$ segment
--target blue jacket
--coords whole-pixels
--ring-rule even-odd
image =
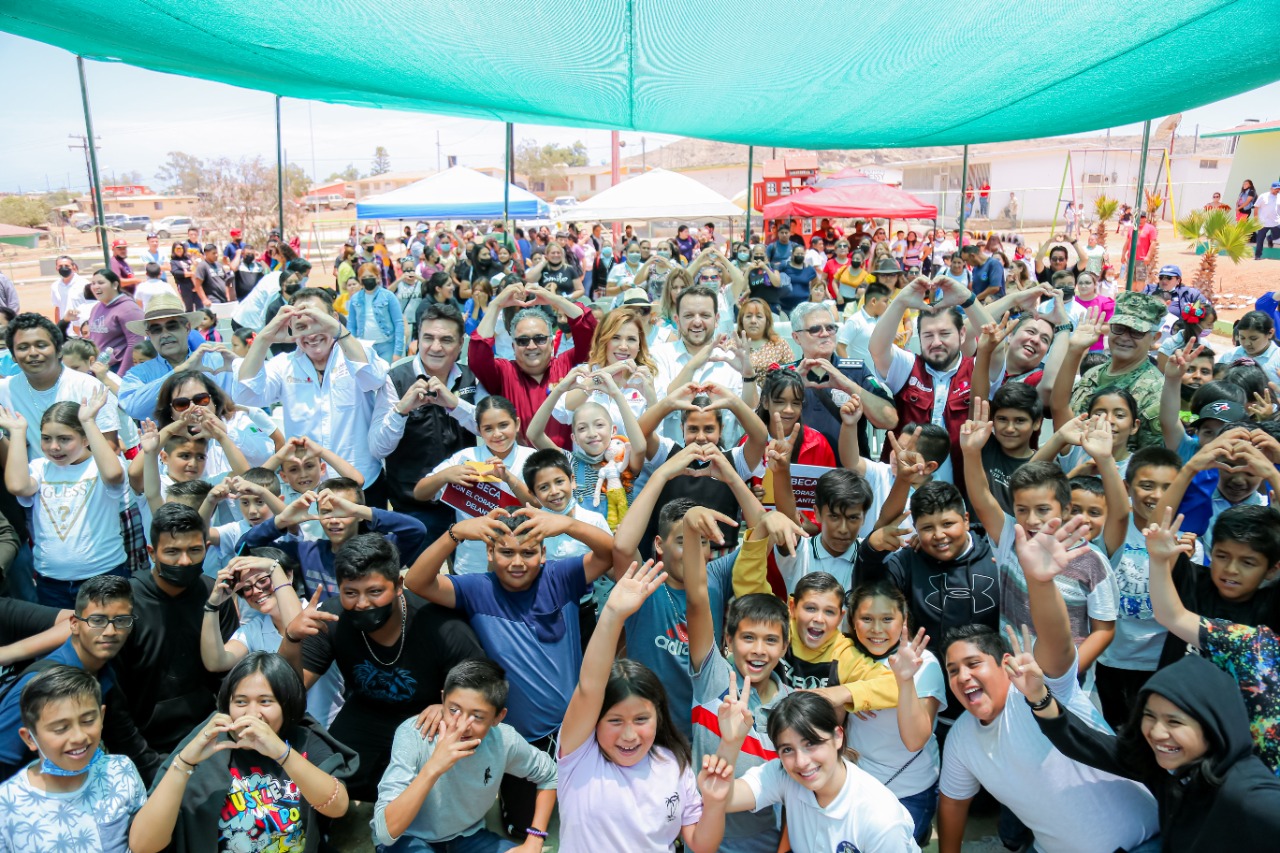
[[[382,287],[377,287],[371,292],[361,289],[352,294],[348,302],[348,327],[352,334],[360,338],[368,338],[367,330],[363,326],[366,308],[363,302],[372,297],[375,317],[382,335],[393,342],[394,354],[397,359],[405,353],[405,331],[401,306],[394,294]]]
[[[161,356],[134,366],[122,378],[118,397],[120,406],[131,418],[140,421],[153,417],[159,390],[163,383],[174,371],[168,361]],[[221,354],[207,353],[200,362],[212,376],[213,381],[231,398],[236,390],[236,373],[235,369],[216,374],[212,372],[223,367],[224,362]],[[195,332],[198,343],[192,345],[189,339],[189,354],[205,341]]]

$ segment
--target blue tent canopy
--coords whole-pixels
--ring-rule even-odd
[[[360,201],[357,205],[357,217],[361,219],[490,219],[503,217],[503,181],[462,166],[454,166],[410,185]],[[540,219],[550,216],[550,209],[546,202],[515,185],[509,187],[508,215],[512,219]]]

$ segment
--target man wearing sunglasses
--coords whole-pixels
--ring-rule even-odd
[[[1125,291],[1117,297],[1115,311],[1108,325],[1080,323],[1069,339],[1068,352],[1059,374],[1059,380],[1076,375],[1081,359],[1103,331],[1107,331],[1110,360],[1085,373],[1076,383],[1071,396],[1071,409],[1077,415],[1085,412],[1089,400],[1097,390],[1107,387],[1121,388],[1129,391],[1137,401],[1141,422],[1137,437],[1138,448],[1164,444],[1160,426],[1160,399],[1164,383],[1163,374],[1148,357],[1161,337],[1160,328],[1168,313],[1163,300],[1153,295]]]
[[[136,620],[130,581],[114,574],[87,579],[79,588],[69,627],[71,637],[47,656],[27,667],[0,701],[0,775],[8,778],[36,757],[17,735],[20,724],[19,700],[24,685],[52,665],[65,665],[82,669],[98,678],[105,708],[103,739],[110,752],[128,756],[137,767],[142,778],[148,781],[165,756],[150,748],[140,733],[119,690],[112,663],[131,636]],[[234,611],[227,607],[224,627],[234,630]]]
[[[119,395],[121,407],[133,418],[140,421],[150,417],[154,411],[160,388],[171,373],[184,370],[197,370],[211,374],[214,381],[231,397],[235,389],[235,375],[231,368],[234,354],[225,344],[205,341],[193,328],[203,316],[198,312],[186,312],[181,300],[171,293],[161,293],[151,299],[142,320],[132,321],[125,325],[130,332],[146,335],[158,354],[156,358],[135,366],[122,378]]]
[[[1176,265],[1164,265],[1159,271],[1156,283],[1146,285],[1143,294],[1162,296],[1168,300],[1168,312],[1176,317],[1181,317],[1185,309],[1199,302],[1208,301],[1197,288],[1183,284],[1180,267]]]
[[[548,389],[559,381],[575,366],[586,361],[597,324],[594,314],[575,302],[536,283],[527,282],[505,288],[494,297],[478,327],[472,334],[468,355],[468,365],[483,387],[491,393],[503,395],[514,404],[520,423],[518,436],[521,443],[530,444],[525,432],[526,426],[547,397]],[[494,353],[494,338],[497,324],[507,307],[519,307],[510,325],[515,360],[497,358]],[[553,352],[553,329],[544,305],[558,312],[567,319],[574,346],[556,356]],[[571,428],[554,420],[547,425],[547,436],[564,450],[571,448]]]

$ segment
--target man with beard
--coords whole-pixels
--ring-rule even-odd
[[[756,375],[749,359],[745,338],[725,334],[717,341],[715,335],[719,314],[717,290],[703,284],[695,284],[682,290],[676,301],[676,320],[680,339],[654,346],[651,353],[658,369],[654,387],[659,395],[668,396],[689,383],[720,385],[755,408],[758,398]],[[663,421],[662,434],[676,442],[684,441],[684,432],[677,413]],[[741,426],[735,422],[725,426],[724,446],[733,446],[741,436]]]
[[[385,379],[388,366],[369,346],[356,339],[333,314],[331,291],[311,287],[299,290],[254,339],[239,368],[235,400],[250,407],[283,403],[285,435],[307,436],[352,464],[361,473],[368,506],[385,506],[385,491],[379,480],[381,464],[370,451],[367,439],[376,395]],[[291,338],[296,342],[296,350],[266,358],[270,345]]]
[[[546,399],[548,391],[575,366],[584,362],[588,356],[597,323],[592,312],[539,284],[528,283],[505,288],[493,298],[472,338],[467,361],[476,378],[490,393],[502,395],[514,403],[519,421],[519,440],[525,444],[530,444],[525,432],[526,426]],[[496,327],[508,308],[519,308],[509,324],[516,359],[508,360],[494,357],[494,338]],[[548,317],[547,309],[562,314],[567,320],[574,347],[553,356],[554,327]],[[547,437],[565,450],[571,446],[571,428],[554,420],[547,425]]]
[[[842,423],[839,413],[841,406],[853,396],[858,397],[865,417],[859,425],[859,453],[864,456],[869,455],[867,423],[878,429],[893,429],[898,423],[893,396],[884,385],[874,378],[869,365],[860,359],[836,357],[836,336],[839,326],[829,303],[806,302],[797,306],[791,314],[792,337],[801,348],[801,358],[792,364],[806,384],[802,423],[823,435],[839,459],[839,439]]]
[[[130,332],[145,334],[157,353],[157,357],[141,364],[136,364],[122,377],[119,394],[121,406],[130,417],[140,421],[152,416],[160,388],[169,375],[177,371],[196,370],[211,374],[214,381],[231,397],[236,387],[235,374],[230,370],[234,354],[225,344],[204,341],[197,336],[198,343],[192,344],[191,329],[202,317],[201,312],[185,312],[181,299],[170,293],[162,293],[152,298],[141,321],[132,321],[126,325]]]
[[[990,315],[971,290],[945,278],[933,281],[919,277],[899,291],[877,323],[868,344],[875,368],[896,398],[898,417],[897,433],[908,423],[935,423],[946,427],[951,440],[952,454],[957,469],[961,464],[959,445],[960,428],[969,417],[974,358],[963,354],[966,342],[966,325],[975,340],[984,325],[991,322]],[[922,354],[917,355],[894,345],[894,336],[907,309],[919,309],[916,331]],[[952,478],[945,463],[934,477],[963,484],[962,471],[956,470]],[[935,287],[942,291],[944,297],[933,306],[925,301]],[[886,460],[891,447],[886,443],[885,456]]]
[[[118,656],[117,675],[132,717],[150,748],[165,757],[214,711],[219,678],[205,671],[199,652],[204,609],[213,587],[213,579],[202,574],[207,547],[207,527],[197,511],[183,504],[166,503],[157,510],[152,520],[148,550],[155,564],[149,571],[136,573],[130,580],[135,623]],[[239,624],[231,597],[218,608],[222,642],[228,640]]]

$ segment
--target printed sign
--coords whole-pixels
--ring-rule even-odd
[[[835,469],[830,467],[792,464],[790,467],[792,488],[797,508],[803,510],[816,511],[816,487],[818,478],[827,472]],[[766,471],[761,480],[765,493],[761,503],[768,507],[775,505],[772,471]]]
[[[441,501],[471,517],[483,516],[496,508],[518,508],[523,504],[502,484],[482,482],[470,487],[450,484],[443,490]]]

